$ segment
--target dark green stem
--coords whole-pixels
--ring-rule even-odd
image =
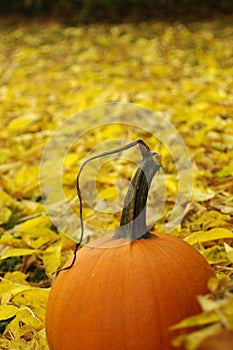
[[[121,220],[119,229],[115,232],[114,238],[124,238],[131,241],[141,238],[147,238],[151,236],[151,235],[148,231],[146,224],[146,205],[148,194],[149,189],[153,178],[156,172],[160,169],[161,165],[158,153],[151,152],[149,148],[142,144],[139,144],[141,153],[143,157],[143,159],[132,180],[125,198],[124,204],[124,208],[122,212]]]
[[[159,159],[158,154],[150,151],[149,147],[145,144],[143,140],[138,140],[130,143],[117,149],[97,154],[83,162],[79,170],[77,177],[77,192],[80,203],[80,219],[81,233],[79,241],[75,244],[73,259],[70,265],[66,267],[56,271],[57,276],[62,271],[70,269],[75,263],[78,250],[83,240],[84,230],[82,200],[81,190],[79,184],[79,180],[83,169],[87,163],[98,158],[117,153],[139,145],[143,160],[132,181],[124,202],[124,208],[122,214],[121,223],[120,227],[114,236],[115,237],[124,237],[127,239],[132,240],[144,237],[149,237],[150,235],[146,227],[146,211],[145,207],[149,188],[154,175],[158,171],[161,166]]]

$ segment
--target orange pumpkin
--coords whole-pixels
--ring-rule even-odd
[[[192,247],[181,239],[165,233],[149,233],[146,228],[145,219],[145,205],[150,184],[154,175],[161,166],[155,154],[143,148],[143,160],[132,181],[126,197],[126,204],[122,213],[121,225],[113,238],[105,237],[95,243],[95,247],[85,246],[78,250],[76,261],[70,269],[60,272],[51,289],[46,316],[46,332],[50,350],[172,350],[171,340],[174,335],[168,328],[188,316],[200,312],[196,296],[207,292],[207,280],[215,275],[204,258]],[[70,260],[65,266],[69,266]]]

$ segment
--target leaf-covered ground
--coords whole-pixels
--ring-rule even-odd
[[[233,121],[233,35],[232,18],[222,17],[215,20],[189,23],[152,21],[137,23],[78,25],[70,27],[51,21],[24,21],[0,20],[0,112],[1,118],[0,141],[1,145],[0,160],[0,232],[1,268],[0,345],[1,349],[47,349],[44,327],[45,310],[53,273],[72,254],[73,242],[60,233],[46,214],[41,198],[39,179],[40,162],[44,146],[54,130],[68,117],[86,108],[108,102],[131,102],[157,111],[175,126],[184,140],[192,160],[194,177],[192,202],[184,219],[173,233],[185,239],[203,254],[216,271],[220,282],[212,281],[210,285],[210,296],[201,299],[203,314],[180,325],[201,324],[218,326],[222,324],[229,329],[233,328],[231,275],[233,271]],[[91,132],[84,136],[84,143],[72,146],[64,167],[64,192],[73,199],[75,195],[75,176],[82,159],[87,151],[110,136],[128,138],[129,129],[110,128],[100,133]],[[177,188],[175,167],[169,165],[169,157],[164,150],[165,173],[167,189],[165,214],[154,228],[159,229],[176,200]],[[125,163],[123,167],[118,164],[112,178],[104,173],[97,178],[97,185],[107,199],[111,199],[110,190],[116,179],[124,174],[130,174],[130,166]],[[208,326],[203,333],[187,339],[187,349],[195,349],[198,339],[213,330]],[[97,221],[98,217],[92,210],[89,214],[91,222]],[[120,218],[113,215],[112,221],[104,224],[111,225]],[[129,137],[149,137],[143,134]]]

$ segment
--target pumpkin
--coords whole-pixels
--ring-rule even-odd
[[[197,295],[207,293],[207,282],[209,278],[214,276],[214,272],[199,252],[182,240],[169,234],[148,232],[146,225],[146,201],[152,178],[159,169],[161,165],[156,153],[151,152],[148,148],[141,145],[143,160],[135,174],[127,193],[120,226],[113,237],[104,237],[96,241],[94,245],[87,245],[78,250],[75,262],[70,269],[71,259],[65,266],[65,270],[59,273],[51,289],[46,314],[46,331],[48,343],[51,350],[164,350],[173,349],[171,342],[174,332],[169,331],[170,326],[180,321],[187,316],[198,313],[200,309],[197,299]]]

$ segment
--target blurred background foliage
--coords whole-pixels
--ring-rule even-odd
[[[141,16],[166,15],[172,15],[182,13],[188,13],[191,15],[194,13],[207,14],[211,15],[211,12],[220,11],[227,13],[232,12],[233,8],[233,0],[126,0],[128,1],[122,0],[12,0],[10,1],[0,0],[0,14],[6,14],[19,13],[30,16],[47,15],[56,15],[64,17],[77,17],[84,19],[97,19],[105,17],[106,19],[115,20],[119,18],[119,16],[126,15],[133,11],[133,13]]]

